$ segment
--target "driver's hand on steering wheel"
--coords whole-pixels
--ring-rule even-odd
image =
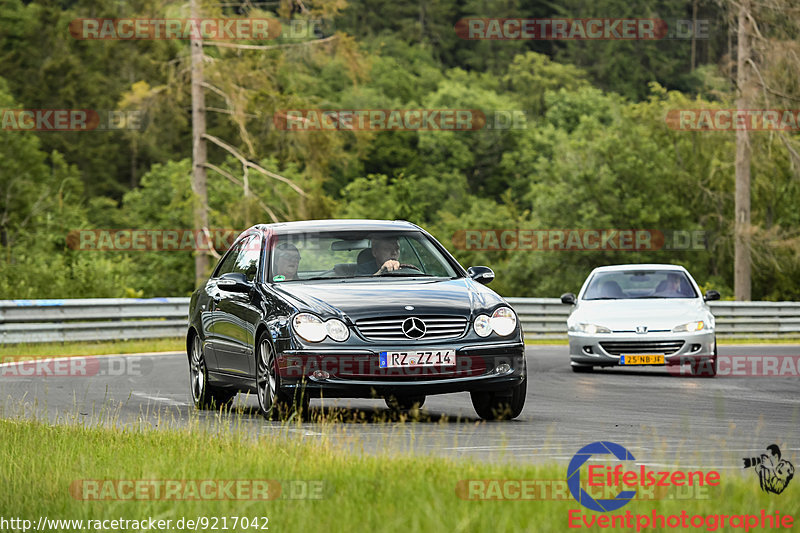
[[[400,269],[401,266],[398,260],[390,259],[383,263],[376,275],[381,273],[394,271]]]

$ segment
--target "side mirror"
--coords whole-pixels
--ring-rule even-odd
[[[576,301],[576,295],[573,293],[565,293],[560,296],[562,304],[566,304],[575,305]]]
[[[222,275],[217,282],[217,286],[221,289],[229,292],[246,293],[251,289],[252,285],[247,281],[246,276],[242,273],[227,273]]]
[[[494,272],[489,267],[483,266],[475,266],[467,268],[467,275],[473,280],[485,285],[489,283],[494,280],[495,276]]]
[[[710,290],[705,293],[704,297],[704,301],[708,301],[719,300],[720,298],[720,294],[718,291],[714,290]]]

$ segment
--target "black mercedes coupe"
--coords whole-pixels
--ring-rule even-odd
[[[483,419],[510,419],[519,416],[525,402],[527,377],[522,329],[512,308],[486,285],[495,277],[490,268],[478,266],[465,270],[441,244],[420,227],[405,221],[352,220],[320,220],[257,225],[242,233],[219,262],[209,280],[191,297],[187,343],[192,398],[197,408],[213,408],[229,403],[238,392],[254,392],[263,415],[268,418],[307,412],[309,398],[330,397],[384,398],[389,407],[400,411],[422,406],[427,395],[469,391],[476,412]]]

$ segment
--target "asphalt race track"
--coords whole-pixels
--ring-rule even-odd
[[[22,375],[22,368],[6,365],[0,366],[0,415],[7,417],[40,417],[55,422],[134,424],[163,428],[199,423],[213,428],[250,432],[255,439],[290,435],[311,439],[325,438],[358,452],[377,453],[398,450],[519,462],[568,461],[580,447],[596,440],[609,440],[626,446],[643,464],[727,468],[741,468],[741,457],[762,454],[767,444],[778,443],[785,456],[797,464],[800,447],[800,376],[795,375],[764,377],[719,376],[713,379],[675,376],[663,368],[648,367],[634,370],[619,368],[575,375],[569,368],[566,346],[528,346],[529,382],[525,409],[516,421],[485,423],[476,417],[467,393],[429,397],[422,411],[400,419],[386,408],[383,400],[312,400],[312,422],[292,423],[265,421],[257,412],[255,399],[239,396],[232,413],[198,412],[191,405],[186,355],[181,353],[83,358],[76,364],[88,367],[90,376]],[[800,345],[759,345],[720,346],[720,357],[800,355]],[[737,373],[749,373],[749,363]],[[46,367],[36,373],[48,374]]]

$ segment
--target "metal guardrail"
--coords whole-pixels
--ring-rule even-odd
[[[52,300],[0,300],[0,343],[53,342],[182,337],[186,334],[189,297],[177,298],[125,299],[74,299]]]
[[[0,343],[52,342],[183,337],[186,333],[189,298],[152,298],[148,299],[74,299],[52,300],[0,300]],[[741,302],[718,301],[709,303],[717,320],[717,330],[719,338],[756,337],[763,338],[800,337],[800,302]],[[557,298],[506,298],[517,312],[527,339],[566,339],[566,321],[572,306],[562,304]]]

